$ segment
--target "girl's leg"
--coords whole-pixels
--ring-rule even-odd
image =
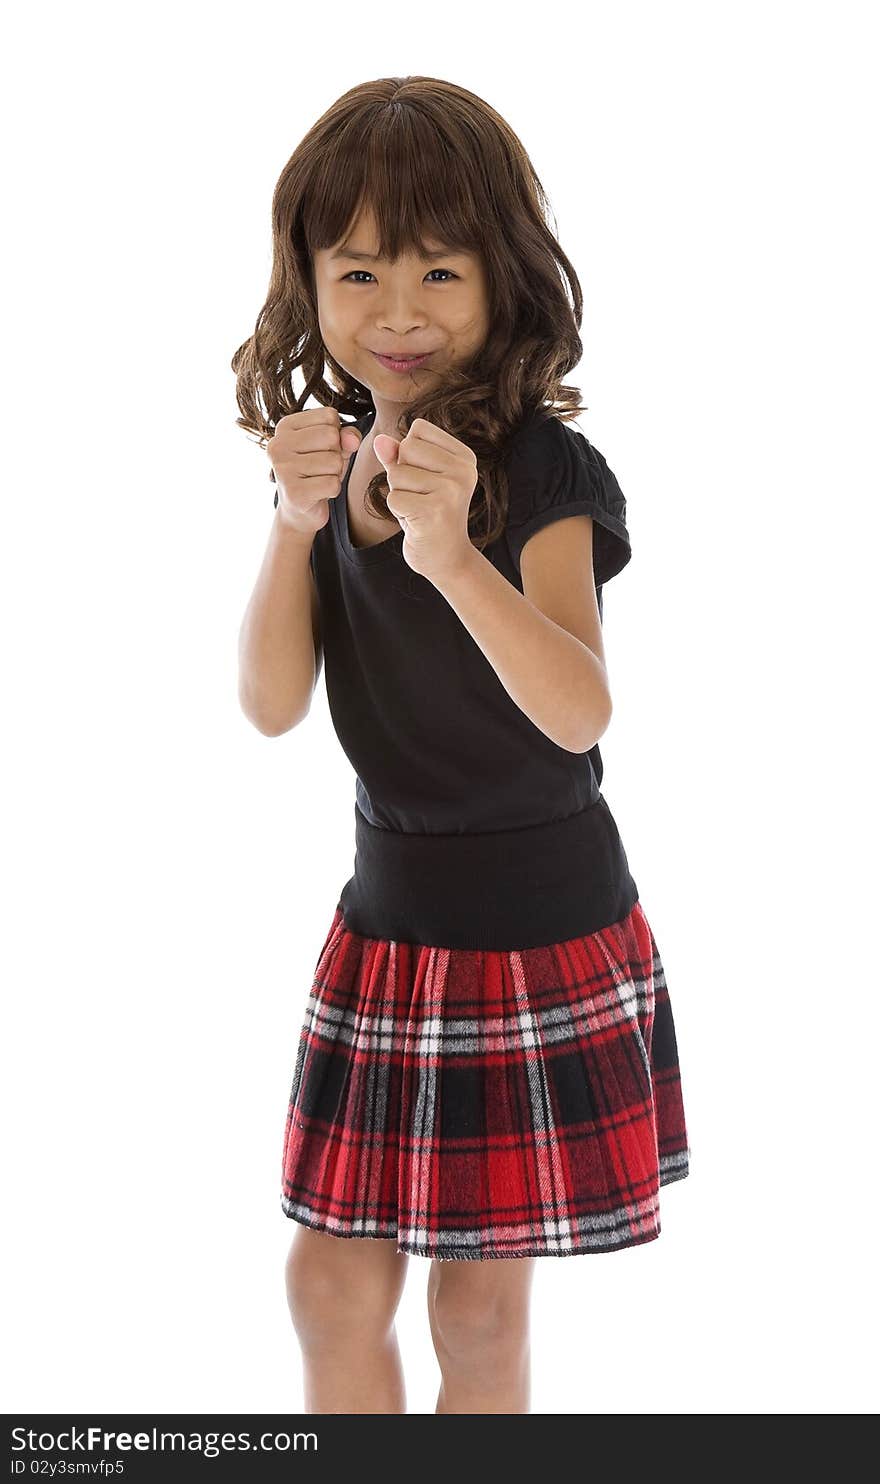
[[[504,1258],[500,1259],[432,1261],[428,1282],[429,1321],[442,1378],[436,1413],[521,1413],[529,1411],[530,1389],[529,1310],[534,1258]]]
[[[305,1412],[310,1413],[401,1413],[406,1411],[405,1389],[394,1319],[406,1276],[408,1255],[397,1251],[394,1239],[341,1238],[298,1224],[285,1268],[288,1304],[303,1356]]]

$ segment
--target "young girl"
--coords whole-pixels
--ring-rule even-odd
[[[545,195],[520,142],[497,112],[468,90],[428,77],[371,81],[344,94],[308,133],[283,170],[273,197],[274,260],[269,294],[253,335],[234,356],[241,427],[257,434],[271,461],[276,510],[266,555],[242,625],[240,698],[247,717],[272,737],[305,720],[323,660],[332,723],[356,776],[354,872],[342,888],[316,967],[294,1069],[283,1148],[282,1211],[297,1223],[286,1271],[289,1307],[303,1355],[307,1411],[405,1412],[405,1393],[393,1322],[410,1254],[430,1258],[429,1323],[442,1377],[437,1412],[529,1411],[529,1300],[535,1257],[614,1252],[659,1236],[659,1186],[687,1176],[689,1156],[673,1020],[660,956],[607,801],[598,744],[612,713],[602,638],[602,588],[631,558],[624,497],[602,454],[568,421],[584,409],[564,377],[579,363],[582,298],[577,276],[545,222]],[[290,377],[300,367],[306,384],[297,396]]]

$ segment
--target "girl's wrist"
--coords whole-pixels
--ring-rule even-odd
[[[316,532],[312,530],[304,531],[293,525],[283,517],[279,506],[275,512],[274,532],[277,538],[288,548],[300,547],[309,553],[313,544]]]

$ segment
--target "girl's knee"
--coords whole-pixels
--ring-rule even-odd
[[[457,1362],[476,1362],[494,1355],[518,1353],[527,1343],[528,1331],[530,1274],[521,1268],[513,1282],[481,1281],[483,1274],[472,1276],[446,1270],[447,1264],[434,1268],[428,1287],[429,1312],[432,1332],[438,1353]],[[476,1263],[467,1266],[483,1267]]]
[[[312,1344],[333,1342],[344,1336],[359,1334],[380,1335],[386,1333],[393,1322],[400,1295],[399,1276],[384,1263],[369,1260],[375,1255],[366,1251],[364,1243],[358,1242],[358,1252],[351,1251],[354,1239],[346,1239],[304,1228],[296,1233],[286,1261],[285,1278],[289,1311],[296,1331],[301,1340]]]

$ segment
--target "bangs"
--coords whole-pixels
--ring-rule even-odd
[[[431,247],[481,252],[493,226],[487,218],[487,198],[479,183],[486,166],[475,148],[472,159],[462,155],[459,139],[453,144],[438,131],[435,121],[411,106],[405,108],[381,106],[363,132],[364,116],[357,131],[342,130],[333,140],[326,141],[303,199],[303,229],[310,254],[348,240],[363,209],[371,210],[379,237],[378,256],[393,262],[403,253],[427,255]]]

